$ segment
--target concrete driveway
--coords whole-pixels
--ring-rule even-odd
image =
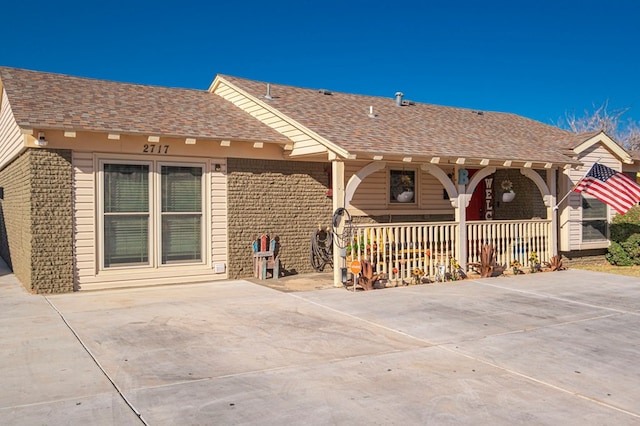
[[[27,294],[10,273],[0,277],[0,327],[2,339],[0,354],[0,424],[184,425],[291,424],[327,425],[390,424],[477,425],[640,425],[640,279],[577,270],[406,287],[354,293],[343,289],[285,292],[243,281],[41,296]]]

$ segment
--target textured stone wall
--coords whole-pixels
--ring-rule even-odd
[[[31,218],[30,199],[31,195],[30,184],[31,179],[30,172],[30,156],[27,152],[0,171],[0,187],[2,187],[3,197],[0,201],[0,254],[16,276],[27,289],[31,289]]]
[[[32,150],[31,155],[31,218],[32,240],[32,290],[39,293],[53,293],[73,291],[74,276],[73,271],[74,259],[73,244],[72,175],[71,150]]]
[[[517,170],[498,170],[494,175],[494,182],[493,186],[494,194],[494,220],[503,220],[531,219],[535,216],[546,220],[547,211],[540,191],[533,181],[523,175]],[[510,179],[513,184],[513,189],[516,195],[513,201],[506,203],[501,201],[503,191],[501,187],[501,182],[506,179]],[[546,174],[539,172],[542,176],[546,181]]]
[[[2,210],[0,248],[2,256],[12,268],[16,276],[28,290],[38,293],[49,293],[68,292],[73,290],[72,182],[71,152],[67,150],[53,150],[33,149],[27,151],[0,173],[0,184],[4,189],[4,198],[1,203]]]
[[[264,232],[279,235],[281,243],[280,258],[283,270],[288,274],[313,272],[310,261],[310,238],[319,225],[326,226],[330,224],[332,213],[332,201],[326,194],[328,187],[327,163],[297,162],[265,160],[235,159],[231,158],[227,161],[228,183],[229,276],[233,278],[246,277],[253,275],[251,249],[251,242],[258,235]]]

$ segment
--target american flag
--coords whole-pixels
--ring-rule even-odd
[[[595,163],[583,179],[579,182],[574,190],[576,192],[583,192],[591,195],[614,208],[618,213],[623,214],[640,201],[640,185],[636,184],[633,180],[623,173],[618,172],[602,164]]]

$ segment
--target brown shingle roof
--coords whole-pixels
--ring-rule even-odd
[[[332,92],[329,96],[316,90],[275,84],[270,85],[273,99],[265,101],[266,83],[223,75],[219,75],[223,79],[256,97],[329,140],[353,153],[370,153],[400,155],[479,158],[566,163],[575,162],[566,155],[579,136],[564,130],[513,114],[492,112],[480,112],[467,109],[417,103],[407,106],[397,106],[395,99]],[[371,106],[376,118],[368,117]]]
[[[84,78],[5,67],[0,67],[0,77],[5,89],[16,120],[21,127],[159,135],[167,136],[275,142],[288,142],[286,138],[221,98],[207,91],[139,85]]]

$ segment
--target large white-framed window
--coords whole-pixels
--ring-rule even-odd
[[[606,204],[596,198],[582,194],[582,239],[583,243],[607,241],[608,237],[608,209]]]
[[[178,162],[154,160],[150,161],[139,161],[115,159],[100,159],[99,164],[99,247],[100,269],[105,270],[125,268],[155,268],[173,265],[194,265],[206,263],[206,229],[205,218],[206,192],[205,177],[207,170],[205,163]]]

